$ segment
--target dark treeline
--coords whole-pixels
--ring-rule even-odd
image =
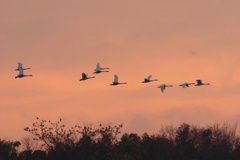
[[[184,123],[177,127],[169,126],[162,126],[159,133],[150,135],[146,133],[140,136],[134,133],[127,133],[121,134],[122,125],[114,126],[108,125],[107,127],[100,124],[97,127],[83,126],[76,125],[68,129],[63,123],[61,119],[57,122],[52,123],[51,121],[37,119],[36,122],[31,125],[33,126],[24,128],[24,130],[35,136],[34,141],[42,142],[44,149],[31,149],[31,145],[24,150],[18,153],[17,148],[22,145],[19,141],[14,142],[0,139],[0,160],[240,160],[240,137],[237,133],[235,126],[215,124],[205,127],[200,127]]]

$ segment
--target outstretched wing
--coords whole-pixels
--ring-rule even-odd
[[[115,73],[114,78],[114,82],[117,83],[118,83],[118,77]]]
[[[161,88],[161,91],[164,92],[165,88]]]
[[[161,90],[163,93],[165,89],[165,85],[163,85],[165,84],[161,85]]]
[[[183,87],[181,88],[186,88],[187,84],[188,83],[184,83],[180,85]]]
[[[151,80],[152,75],[149,75],[147,78],[147,80]]]
[[[18,62],[18,66],[17,68],[19,71],[22,67],[22,63],[20,62]]]
[[[197,84],[202,84],[202,80],[196,80],[197,82]]]
[[[82,74],[82,79],[87,79],[87,74],[83,73]]]
[[[96,71],[101,71],[101,68],[99,62],[96,67]]]
[[[23,68],[19,68],[19,75],[24,75]]]
[[[165,84],[160,85],[158,88],[160,88],[163,93],[165,89]]]

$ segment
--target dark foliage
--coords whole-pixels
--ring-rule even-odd
[[[11,141],[1,140],[0,138],[0,160],[13,160],[17,158],[17,147],[20,146],[20,142],[18,141],[13,142]]]
[[[104,126],[100,123],[97,127],[83,126],[76,125],[67,129],[62,123],[61,118],[57,123],[53,123],[50,121],[36,119],[38,120],[30,127],[24,129],[35,136],[34,140],[42,141],[45,146],[45,150],[26,150],[17,154],[16,149],[20,144],[19,142],[13,142],[0,140],[0,160],[4,159],[5,160],[239,160],[240,154],[240,146],[239,135],[237,135],[236,126],[233,126],[216,124],[206,127],[199,127],[183,123],[177,128],[170,126],[164,126],[158,134],[150,135],[145,133],[141,136],[134,133],[125,133],[120,136],[120,131],[123,125],[115,126]]]

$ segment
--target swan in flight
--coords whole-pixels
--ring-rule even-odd
[[[30,69],[32,68],[24,68],[22,67],[22,63],[20,62],[18,62],[18,66],[16,70],[15,68],[15,71],[19,71],[21,69],[25,70]]]
[[[162,84],[159,86],[157,87],[160,88],[163,93],[165,89],[167,87],[174,87],[171,85]]]
[[[33,75],[25,75],[23,71],[25,69],[22,68],[17,69],[19,70],[19,74],[14,78],[21,78],[31,76]]]
[[[121,83],[118,81],[118,77],[115,73],[114,78],[114,82],[111,82],[113,83],[109,85],[114,85],[115,86],[121,84],[128,84],[125,82]]]
[[[110,69],[108,68],[101,68],[100,64],[98,63],[96,67],[95,72],[92,74],[97,74],[103,72],[110,72],[107,70],[103,70],[106,69]]]
[[[155,79],[151,80],[152,75],[150,75],[146,78],[143,79],[145,80],[141,83],[146,83],[154,81],[158,81],[158,79]]]
[[[81,81],[86,80],[92,78],[96,78],[94,76],[92,77],[88,77],[87,73],[82,73],[82,78],[78,81]]]
[[[192,85],[196,83],[183,83],[178,86],[181,86],[183,88],[189,87],[189,85]]]
[[[202,83],[202,80],[197,80],[196,79],[197,83],[195,86],[208,85],[210,85],[210,83]]]

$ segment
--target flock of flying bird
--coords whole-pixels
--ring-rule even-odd
[[[20,78],[32,76],[33,75],[28,75],[24,74],[24,70],[30,69],[32,68],[23,68],[22,63],[18,62],[18,66],[17,69],[14,70],[19,71],[19,74],[14,78]],[[186,83],[186,82],[179,85],[180,86],[183,88],[189,87],[191,85],[199,86],[206,85],[211,85],[208,83],[202,83],[202,80],[195,80],[197,81],[196,85],[195,83]],[[102,68],[99,63],[98,63],[95,70],[94,70],[93,74],[98,74],[104,72],[109,72],[108,69],[110,68]],[[118,77],[115,73],[114,77],[114,81],[109,85],[117,86],[115,85],[126,84],[128,83],[124,82],[119,82]],[[145,80],[141,83],[147,83],[155,81],[158,81],[158,79],[151,79],[152,77],[152,75],[150,75],[146,78],[143,79]],[[88,79],[95,78],[94,76],[90,77],[89,77],[87,73],[82,73],[82,79],[81,77],[80,81],[83,81]],[[162,84],[161,85],[157,87],[160,88],[163,93],[165,89],[167,88],[165,87],[173,87],[172,85]]]

